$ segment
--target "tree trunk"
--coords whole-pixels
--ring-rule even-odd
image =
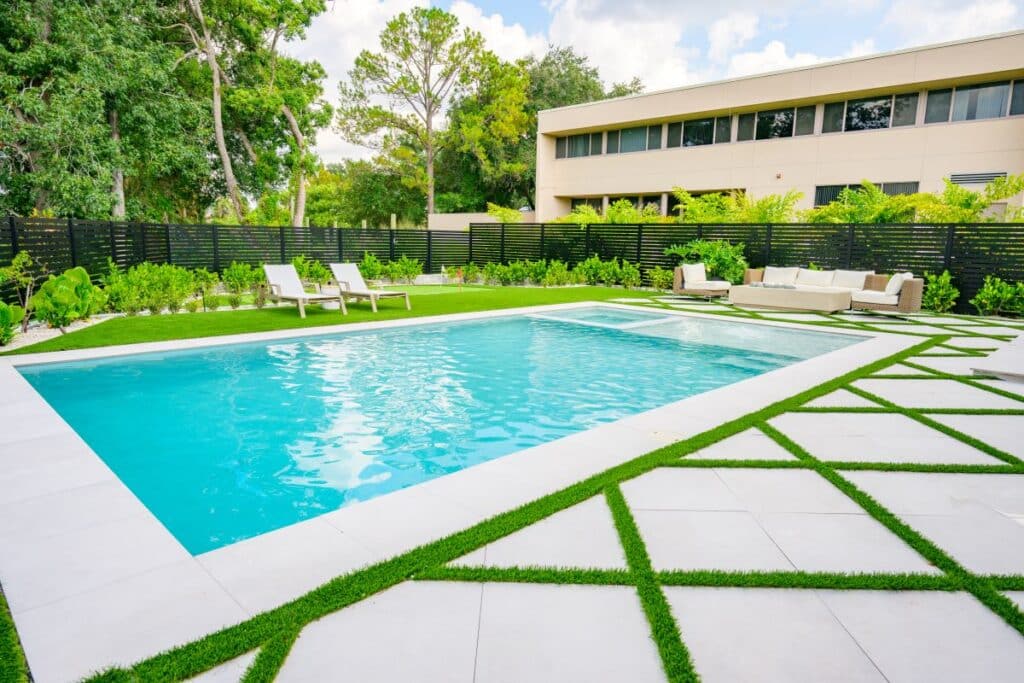
[[[299,161],[296,176],[296,191],[294,207],[292,214],[292,227],[303,227],[306,201],[305,172],[303,165],[305,161],[306,147],[304,136],[293,113],[288,105],[282,105],[282,112],[286,118],[294,138],[299,155]]]
[[[112,191],[114,195],[115,201],[112,211],[112,217],[115,219],[123,219],[126,214],[126,206],[124,184],[124,172],[119,163],[119,165],[113,169]],[[119,118],[117,109],[112,107],[108,114],[108,120],[110,127],[112,139],[120,154],[121,144],[121,138],[119,126]]]

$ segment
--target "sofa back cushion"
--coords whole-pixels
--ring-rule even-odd
[[[799,269],[798,267],[787,268],[767,266],[765,267],[762,281],[766,284],[786,284],[790,285],[795,284]]]
[[[706,282],[707,280],[705,265],[702,263],[698,263],[694,264],[686,264],[682,265],[684,283]]]
[[[910,272],[905,272],[903,273],[897,273],[892,276],[886,286],[884,291],[886,295],[898,295],[902,288],[904,281],[907,280],[913,279],[913,274]]]
[[[863,290],[865,287],[865,282],[868,275],[873,275],[875,271],[836,270],[832,285],[838,287],[847,288],[853,290]]]
[[[819,271],[801,268],[799,268],[796,280],[796,285],[806,285],[824,287],[831,286],[833,282],[835,271]]]

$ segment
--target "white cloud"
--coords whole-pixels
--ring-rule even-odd
[[[1007,30],[1021,23],[1018,4],[1010,0],[975,0],[971,2],[937,2],[933,0],[895,0],[884,17],[883,24],[897,30],[905,44],[921,44],[948,41],[973,36],[995,33]]]
[[[790,55],[785,44],[778,40],[771,40],[762,50],[746,52],[733,55],[729,62],[728,76],[735,77],[801,67],[832,60],[864,56],[877,52],[874,42],[871,38],[860,41],[855,41],[848,50],[839,55],[823,56],[807,52],[796,52]]]
[[[745,45],[758,34],[759,17],[755,14],[748,12],[734,12],[713,22],[708,29],[708,58],[713,62],[725,62],[730,54]]]
[[[480,8],[464,0],[457,0],[451,4],[450,10],[459,20],[461,25],[466,26],[482,34],[488,48],[501,58],[509,61],[532,55],[540,57],[547,51],[547,38],[541,34],[530,34],[520,23],[506,24],[502,15],[497,13],[486,16]]]

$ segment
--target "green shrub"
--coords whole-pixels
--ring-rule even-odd
[[[545,286],[562,286],[567,285],[573,282],[573,277],[568,267],[563,261],[557,260],[551,260],[548,264],[542,284]]]
[[[77,267],[68,270],[58,276],[51,275],[31,298],[31,306],[37,318],[64,332],[64,328],[75,320],[86,318],[100,308],[106,299],[101,289],[93,284],[84,268]]]
[[[599,262],[598,271],[598,278],[601,284],[607,286],[611,286],[617,284],[621,281],[621,269],[617,258],[613,258],[607,261],[603,261]]]
[[[358,265],[358,269],[365,280],[369,281],[378,280],[382,277],[383,271],[383,263],[373,254],[364,250],[363,258]]]
[[[210,310],[210,302],[214,295],[215,290],[220,281],[219,275],[215,272],[211,272],[203,268],[198,268],[193,271],[194,283],[194,294],[200,296],[204,310]]]
[[[463,282],[468,284],[478,282],[481,277],[481,271],[479,266],[471,261],[462,266],[462,274]]]
[[[15,305],[8,305],[0,300],[0,346],[4,346],[8,344],[13,340],[16,331],[25,315],[25,311],[22,307]]]
[[[641,273],[638,266],[630,263],[624,259],[622,262],[619,274],[619,281],[622,286],[628,289],[639,287],[641,283]]]
[[[507,278],[507,267],[499,263],[489,262],[483,265],[482,274],[483,279],[486,284],[502,284],[502,280]]]
[[[22,250],[15,254],[8,266],[0,267],[0,283],[9,283],[14,287],[20,306],[25,313],[22,317],[21,324],[22,333],[28,330],[30,303],[38,279],[47,272],[46,268],[32,257],[27,251]]]
[[[548,267],[547,261],[543,259],[533,261],[525,261],[527,273],[527,280],[536,285],[542,285],[545,279]]]
[[[712,241],[694,240],[682,245],[674,245],[665,250],[666,255],[678,257],[680,263],[704,263],[708,277],[716,277],[730,282],[734,284],[742,282],[748,264],[744,256],[744,243],[733,245],[723,240]]]
[[[228,267],[224,269],[221,275],[221,279],[227,291],[231,294],[240,296],[249,290],[254,277],[252,266],[246,263],[241,263],[232,261]]]
[[[1017,283],[1016,286],[997,277],[986,276],[983,285],[969,302],[977,308],[979,315],[1001,315],[1009,313],[1021,313],[1024,309],[1024,283]]]
[[[303,255],[298,255],[293,258],[291,262],[302,281],[316,285],[318,289],[331,280],[332,275],[330,270],[322,263],[315,259],[308,259]],[[256,280],[250,281],[250,286],[256,284]]]
[[[525,284],[530,272],[529,266],[529,262],[516,260],[508,264],[506,271],[507,281],[501,283],[505,285],[510,285],[514,284],[519,285]]]
[[[135,315],[144,308],[143,297],[144,293],[138,282],[138,278],[133,278],[131,268],[127,273],[120,270],[113,260],[108,259],[108,273],[101,277],[107,297],[107,305],[110,310],[122,312],[130,316]]]
[[[169,311],[173,313],[181,310],[186,300],[194,294],[196,287],[194,273],[186,268],[166,264],[160,268],[160,284],[163,290],[163,301]]]
[[[646,270],[646,275],[652,287],[659,290],[667,290],[671,288],[673,284],[674,275],[672,270],[665,269],[659,266]]]
[[[939,275],[928,273],[924,274],[926,285],[923,295],[922,304],[925,309],[940,313],[948,312],[953,309],[959,296],[960,292],[952,283],[951,275],[948,270]]]
[[[410,284],[414,281],[416,277],[422,274],[423,270],[422,264],[419,260],[410,258],[403,254],[397,261],[393,261],[388,264],[390,269],[390,279],[393,281],[403,281]]]
[[[508,207],[505,207],[489,202],[487,204],[487,214],[495,218],[499,223],[510,224],[520,223],[523,219],[522,212],[516,209]]]
[[[599,257],[595,255],[583,261],[577,263],[573,270],[578,281],[582,282],[589,285],[598,285],[601,279],[601,267],[602,263]]]
[[[209,294],[204,299],[204,306],[207,311],[216,311],[219,307],[223,305],[222,297],[217,294]]]
[[[189,313],[193,313],[197,312],[201,303],[200,299],[193,298],[185,302],[184,306],[185,310]]]
[[[239,308],[242,303],[242,295],[231,292],[227,298],[229,306],[233,309]]]

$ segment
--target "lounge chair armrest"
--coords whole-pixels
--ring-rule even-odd
[[[677,266],[674,270],[673,289],[677,291],[682,290],[683,286],[683,271],[681,266]]]
[[[339,286],[339,291],[351,291],[351,284],[347,281],[339,280],[335,283]]]
[[[878,291],[885,291],[886,286],[890,278],[888,275],[880,274],[868,274],[865,279],[864,288],[865,290]]]
[[[763,281],[764,269],[746,269],[743,280],[743,284],[749,284]]]
[[[920,278],[915,278],[904,280],[898,298],[898,311],[905,313],[913,313],[921,310],[924,286],[924,280]]]

